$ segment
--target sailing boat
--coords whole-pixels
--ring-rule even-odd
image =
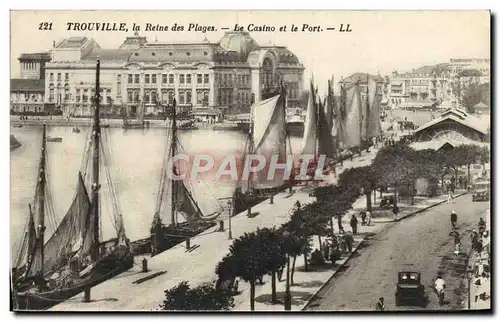
[[[172,170],[172,174],[177,176],[182,171],[175,164],[169,169],[169,160],[178,154],[180,143],[177,132],[178,131],[176,111],[176,100],[174,99],[172,108],[171,125],[167,137],[168,144],[165,149],[165,155],[161,173],[158,197],[155,211],[151,228],[151,235],[150,239],[137,241],[138,247],[142,248],[141,253],[147,252],[149,247],[153,256],[162,252],[180,243],[186,239],[190,238],[216,225],[216,220],[221,213],[215,212],[209,215],[205,216],[183,180],[177,180],[169,175],[169,170]],[[170,194],[170,225],[163,224],[162,214],[165,210],[168,191]],[[184,221],[179,218],[180,213]]]
[[[26,229],[12,274],[14,295],[17,310],[40,310],[48,308],[98,284],[132,267],[134,263],[118,206],[114,203],[114,221],[117,237],[104,242],[100,241],[100,226],[101,222],[100,207],[100,171],[101,147],[103,152],[102,158],[105,163],[108,156],[105,147],[101,142],[99,87],[100,87],[100,63],[98,59],[96,70],[96,89],[94,121],[91,141],[84,155],[84,170],[92,159],[90,180],[91,192],[89,197],[85,183],[86,172],[78,172],[78,181],[74,198],[69,210],[57,226],[49,239],[45,243],[46,217],[48,225],[56,219],[51,210],[51,195],[48,181],[47,166],[46,131],[44,124],[43,132],[40,164],[34,202],[29,205],[29,214]],[[111,174],[106,171],[107,182],[112,189]]]
[[[270,160],[272,155],[278,154],[278,163],[284,163],[286,158],[286,149],[287,137],[285,104],[286,106],[286,91],[282,84],[280,90],[272,97],[253,105],[250,117],[250,129],[245,150],[245,159],[247,155],[258,154],[264,154],[266,160]],[[263,201],[271,196],[280,192],[292,186],[293,177],[288,180],[274,180],[269,182],[265,170],[249,177],[245,191],[240,181],[237,185],[233,194],[233,207],[235,215],[252,207]]]
[[[125,109],[122,128],[127,129],[144,129],[148,123],[144,121],[144,114],[145,110],[143,101],[141,101],[139,105],[140,105],[139,112],[139,119],[137,120],[133,120],[129,119],[129,111],[128,107],[125,107]]]
[[[317,168],[320,156],[326,156],[325,165],[325,170],[328,160],[333,160],[334,156],[334,142],[331,133],[330,121],[327,118],[324,108],[325,103],[320,100],[316,104],[316,91],[311,80],[310,91],[306,115],[305,128],[302,147],[303,145],[302,155],[314,155],[314,159],[308,166],[307,175],[311,177],[315,177],[315,172]]]

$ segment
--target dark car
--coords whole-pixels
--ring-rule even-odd
[[[408,305],[412,305],[425,306],[426,299],[425,298],[425,291],[424,287],[421,283],[421,274],[418,272],[413,272],[410,271],[406,272],[398,272],[398,280],[397,287],[395,295],[395,303],[397,307],[405,303]]]
[[[490,183],[486,181],[481,181],[483,182],[478,182],[474,184],[474,191],[472,196],[472,200],[473,202],[480,201],[489,201],[490,199]]]

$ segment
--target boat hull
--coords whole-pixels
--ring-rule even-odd
[[[45,310],[74,296],[82,292],[87,288],[91,288],[133,267],[134,261],[133,255],[129,253],[119,257],[113,254],[100,260],[92,270],[89,275],[75,282],[75,286],[62,288],[41,292],[30,291],[18,292],[14,295],[14,310],[18,311],[29,310],[33,311],[40,310]]]
[[[195,225],[190,225],[186,222],[180,223],[175,226],[171,225],[167,226],[163,225],[158,237],[156,236],[157,232],[153,230],[149,239],[143,239],[132,242],[131,246],[133,255],[150,254],[155,255],[165,251],[183,242],[187,239],[191,238],[215,226],[216,222],[200,222]]]
[[[304,124],[303,122],[299,122],[295,123],[296,122],[291,122],[286,124],[287,134],[290,136],[299,137],[303,137],[304,133]]]
[[[285,184],[271,188],[259,188],[253,189],[253,194],[245,193],[239,190],[235,190],[234,201],[234,213],[238,214],[249,209],[262,202],[274,195],[286,190],[292,186],[290,182]]]

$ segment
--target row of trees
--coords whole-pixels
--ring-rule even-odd
[[[334,222],[337,221],[339,231],[343,231],[341,218],[352,208],[352,204],[362,195],[366,195],[367,209],[371,211],[371,194],[378,189],[382,190],[392,187],[408,186],[411,191],[417,178],[423,177],[432,180],[442,179],[448,168],[457,171],[458,166],[489,161],[489,151],[473,146],[460,146],[455,149],[437,152],[433,150],[416,151],[401,143],[380,149],[371,165],[348,169],[341,173],[337,184],[314,188],[313,196],[317,199],[314,202],[302,205],[298,201],[292,210],[290,220],[279,227],[258,229],[235,239],[229,249],[229,253],[217,264],[215,271],[220,280],[230,280],[238,277],[250,284],[250,308],[253,312],[255,305],[255,289],[258,281],[265,275],[270,275],[272,288],[271,298],[272,304],[277,304],[276,278],[280,279],[284,268],[292,260],[289,280],[292,286],[296,260],[300,256],[304,256],[304,270],[308,271],[308,256],[312,250],[312,237],[317,236],[321,245],[323,236],[334,237]],[[204,286],[200,289],[189,289],[187,284],[183,283],[168,292],[163,308],[167,310],[229,310],[233,305],[233,300],[228,293],[212,286]],[[205,301],[201,296],[208,293],[215,299]],[[202,301],[205,306],[200,308]]]

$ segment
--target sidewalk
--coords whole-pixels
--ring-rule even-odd
[[[481,274],[485,269],[486,266],[491,272],[491,266],[489,265],[491,261],[488,249],[490,246],[490,236],[483,238],[483,251],[480,253],[474,252],[471,258],[470,257],[469,267],[475,271],[475,275],[470,281],[470,290],[471,310],[482,310],[491,308],[491,274],[489,273],[483,278]],[[484,218],[487,223],[486,229],[490,234],[490,217],[488,212],[488,216]]]

